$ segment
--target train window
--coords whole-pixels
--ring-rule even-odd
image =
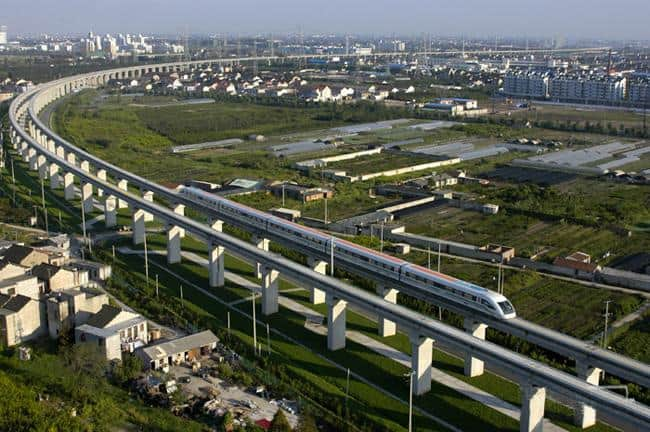
[[[514,312],[514,309],[510,302],[506,300],[507,301],[499,302],[498,304],[504,314],[509,314]]]

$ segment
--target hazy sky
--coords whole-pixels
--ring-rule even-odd
[[[559,34],[571,37],[589,37],[650,39],[650,0],[640,0],[436,0],[301,0],[230,1],[212,0],[174,1],[166,0],[3,0],[0,9],[0,24],[9,25],[10,34],[65,33],[81,33],[92,29],[97,33],[137,32],[178,34],[188,29],[189,33],[239,33],[296,32],[301,25],[306,34],[315,32],[365,34],[418,34],[425,32],[437,35],[454,35],[551,36]]]

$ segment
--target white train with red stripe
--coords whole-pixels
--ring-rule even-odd
[[[515,309],[505,296],[474,284],[454,278],[356,244],[343,239],[335,238],[320,231],[269,214],[193,187],[184,187],[179,191],[183,195],[205,206],[232,217],[258,230],[271,232],[276,236],[285,236],[290,241],[326,254],[332,253],[332,244],[335,260],[346,261],[352,264],[357,264],[361,261],[365,262],[372,271],[383,276],[430,292],[470,308],[476,309],[502,319],[510,319],[516,317]]]

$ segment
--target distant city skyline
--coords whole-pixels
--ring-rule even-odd
[[[10,35],[23,34],[62,34],[83,33],[91,30],[97,33],[154,33],[158,34],[267,33],[296,33],[301,29],[306,33],[338,34],[413,35],[428,33],[435,35],[463,35],[469,38],[496,35],[507,37],[552,37],[556,35],[571,38],[635,39],[650,40],[646,17],[650,16],[650,4],[645,0],[620,0],[616,2],[600,0],[565,0],[559,5],[552,2],[526,2],[511,0],[466,0],[455,4],[445,1],[330,0],[326,2],[279,0],[259,5],[220,1],[199,0],[189,3],[166,0],[145,0],[136,2],[123,0],[94,4],[80,0],[4,0],[3,8],[0,12],[0,23],[8,26]]]

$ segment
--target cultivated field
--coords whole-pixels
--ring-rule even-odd
[[[546,221],[533,217],[501,211],[496,215],[484,215],[477,212],[463,210],[445,205],[409,215],[399,219],[398,223],[404,223],[408,232],[481,246],[491,242],[515,247],[518,256],[532,256],[539,253],[539,259],[546,261],[579,250],[592,255],[593,259],[605,263],[618,258],[650,248],[650,237],[645,233],[633,233],[632,237],[623,237],[609,230],[582,226],[576,224]],[[607,259],[601,259],[607,252],[611,253]]]

